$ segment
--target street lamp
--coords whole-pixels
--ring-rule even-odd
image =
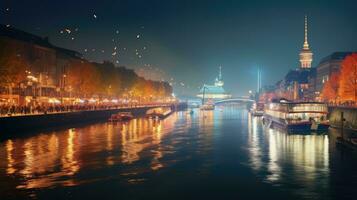
[[[36,87],[38,80],[34,75],[32,75],[31,71],[26,71],[27,75],[28,82],[27,85],[30,86],[31,86],[32,99],[35,99],[36,93]]]
[[[68,75],[64,74],[62,76],[61,86],[60,87],[60,91],[61,103],[63,103],[63,97],[65,94],[66,83],[65,80],[67,76]]]
[[[110,84],[108,87],[108,96],[111,97],[112,95],[112,86]]]

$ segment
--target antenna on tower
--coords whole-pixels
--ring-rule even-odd
[[[257,76],[257,93],[260,93],[261,85],[261,71],[260,67],[258,67]]]
[[[305,49],[309,49],[308,38],[308,22],[307,15],[305,15],[305,22],[304,37],[304,43],[303,48]]]

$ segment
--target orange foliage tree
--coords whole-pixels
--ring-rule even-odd
[[[260,94],[259,97],[259,102],[271,102],[272,100],[277,98],[277,95],[273,92],[264,92]]]
[[[340,99],[343,101],[352,101],[356,102],[357,98],[357,54],[355,53],[346,57],[343,61],[341,65],[340,80],[340,86],[339,91]]]
[[[99,85],[100,77],[99,73],[96,69],[96,68],[93,64],[83,60],[73,60],[70,64],[67,70],[68,70],[67,80],[68,82],[68,86],[70,86],[72,91],[77,94],[92,95],[99,92],[100,90]]]
[[[26,79],[26,74],[25,72],[28,68],[29,64],[27,60],[23,55],[18,52],[16,46],[9,44],[9,42],[2,40],[0,40],[0,46],[3,48],[0,48],[0,87],[8,87],[12,84],[12,88],[15,84],[17,84]]]
[[[69,56],[66,60],[66,67],[63,72],[59,72],[56,68],[56,58],[55,49],[49,53],[46,50],[45,54],[40,48],[36,48],[34,44],[20,41],[16,42],[4,38],[0,38],[0,92],[5,92],[12,93],[14,88],[18,88],[26,83],[30,70],[32,75],[36,76],[41,73],[47,75],[49,71],[57,72],[53,78],[58,87],[65,87],[66,94],[75,97],[88,97],[95,96],[107,98],[120,97],[118,96],[129,95],[140,99],[144,97],[167,96],[171,95],[172,91],[172,87],[165,82],[148,80],[137,75],[134,70],[128,69],[123,66],[119,68],[110,62],[96,63],[81,59],[77,57]],[[61,80],[57,80],[59,76],[60,74]],[[58,73],[66,73],[64,75]]]
[[[95,63],[91,63],[84,60],[75,59],[70,62],[67,71],[67,87],[71,86],[72,90],[72,94],[90,96],[94,94],[103,97],[111,97],[123,95],[127,95],[143,100],[157,96],[161,97],[170,96],[172,92],[172,87],[166,82],[147,80],[142,77],[140,77],[132,70],[121,67],[115,67],[111,62]]]
[[[340,80],[339,73],[335,72],[333,73],[332,73],[329,79],[324,85],[321,93],[321,97],[324,101],[331,102],[333,101],[334,102],[337,100],[339,88],[339,84]]]
[[[138,78],[134,84],[131,88],[132,93],[134,97],[140,97],[145,96],[144,92],[145,84],[145,79],[143,78]]]

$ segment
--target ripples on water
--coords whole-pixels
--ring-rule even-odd
[[[341,157],[334,147],[334,136],[326,134],[288,134],[263,127],[259,118],[252,117],[244,110],[231,107],[202,112],[196,110],[193,116],[185,112],[176,113],[164,120],[158,121],[143,118],[135,119],[127,123],[101,123],[59,131],[35,134],[33,136],[6,140],[0,143],[0,188],[0,196],[6,198],[47,198],[54,194],[61,195],[65,198],[75,198],[83,192],[100,196],[109,191],[115,196],[132,199],[148,196],[143,193],[161,194],[160,188],[164,187],[166,192],[171,191],[171,197],[186,194],[190,197],[218,196],[233,197],[287,197],[311,199],[333,199],[339,197],[350,197],[349,186],[356,186],[355,179],[347,179],[348,183],[340,187],[340,179],[347,172],[340,172],[341,168],[349,170],[351,176],[356,178],[356,163],[349,155],[342,157],[349,162],[349,167],[341,166]],[[202,196],[203,189],[212,189]],[[165,181],[169,185],[162,185]],[[254,192],[261,191],[260,195]],[[68,190],[72,192],[61,193]],[[75,190],[70,188],[80,188]]]

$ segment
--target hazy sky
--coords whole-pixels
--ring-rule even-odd
[[[262,68],[263,84],[273,84],[284,76],[289,70],[299,66],[298,55],[303,44],[304,34],[304,15],[307,14],[309,19],[309,42],[314,55],[313,67],[317,65],[320,59],[335,51],[357,51],[357,1],[349,0],[324,1],[312,0],[284,1],[252,0],[246,1],[230,0],[204,0],[200,1],[170,0],[165,1],[153,0],[46,0],[2,0],[0,22],[42,36],[49,36],[51,42],[59,46],[75,50],[81,53],[88,59],[97,61],[108,60],[133,68],[145,67],[149,65],[163,71],[177,82],[175,89],[177,93],[193,94],[198,91],[198,87],[204,82],[211,83],[217,75],[219,66],[222,66],[226,90],[236,95],[242,95],[247,94],[248,90],[256,88],[256,72],[258,67]]]

